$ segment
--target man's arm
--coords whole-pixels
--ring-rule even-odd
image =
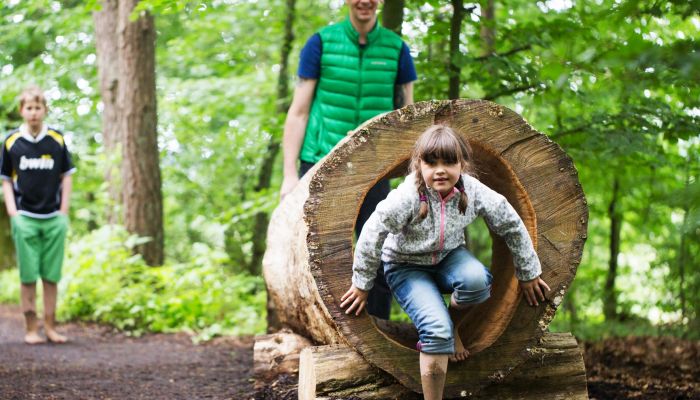
[[[290,192],[295,187],[299,180],[296,164],[303,142],[311,105],[314,96],[317,83],[316,79],[302,79],[298,83],[295,89],[294,96],[285,121],[283,139],[283,182],[280,191],[280,196],[283,197]]]
[[[397,99],[399,108],[408,105],[413,104],[414,100],[413,99],[413,82],[408,82],[408,83],[400,85],[398,92],[399,98]]]
[[[4,198],[5,203],[8,215],[11,217],[15,216],[17,214],[17,210],[16,206],[15,199],[12,182],[6,179],[2,179],[2,183]]]

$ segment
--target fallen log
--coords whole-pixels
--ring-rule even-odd
[[[477,396],[464,390],[459,396],[480,399],[510,399],[533,400],[549,399],[588,400],[585,369],[582,353],[574,337],[568,333],[546,333],[533,350],[534,356],[517,368],[500,382],[484,387]],[[302,350],[300,358],[298,396],[299,400],[343,398],[419,400],[420,396],[399,384],[392,376],[370,365],[353,349],[344,345],[312,346]],[[460,365],[451,363],[448,368]]]
[[[574,277],[586,237],[587,207],[572,160],[554,143],[509,109],[487,101],[454,100],[419,103],[369,120],[343,140],[303,178],[293,192],[286,196],[274,212],[268,230],[268,248],[262,263],[271,308],[281,324],[319,344],[345,344],[354,348],[372,365],[388,373],[409,389],[419,392],[421,388],[414,328],[376,320],[365,314],[359,317],[347,316],[339,307],[339,299],[350,285],[354,226],[359,207],[368,190],[381,178],[405,175],[411,150],[418,136],[430,125],[441,122],[450,126],[472,144],[478,179],[506,197],[522,218],[530,234],[542,264],[543,276],[552,289],[545,304],[533,309],[521,299],[510,253],[501,238],[493,237],[491,267],[494,278],[491,299],[472,309],[466,317],[461,339],[474,355],[448,372],[444,395],[455,397],[465,391],[476,395],[492,383],[501,381],[531,356]]]

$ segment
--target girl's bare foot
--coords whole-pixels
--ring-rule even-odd
[[[52,343],[58,343],[56,344],[66,343],[68,338],[64,336],[52,329],[45,329],[45,331],[48,341]]]
[[[37,332],[28,332],[25,334],[24,341],[25,343],[30,345],[41,344],[46,342],[46,340],[40,336]]]
[[[453,362],[457,362],[466,360],[470,354],[468,350],[464,346],[458,333],[455,331],[454,335],[455,347],[455,353],[449,357],[449,361]]]

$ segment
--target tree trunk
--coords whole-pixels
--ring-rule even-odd
[[[287,0],[284,36],[281,48],[280,65],[277,88],[277,104],[276,109],[278,114],[285,114],[289,107],[288,94],[288,62],[294,37],[293,32],[293,25],[295,14],[295,0]],[[258,212],[255,217],[255,222],[253,230],[253,250],[251,260],[248,269],[251,274],[257,275],[261,272],[260,268],[266,245],[265,239],[267,226],[269,222],[269,216],[267,212]],[[255,191],[260,192],[270,188],[273,166],[280,148],[280,137],[273,135],[270,139],[261,166]]]
[[[495,0],[481,0],[481,15],[480,36],[482,44],[482,56],[486,57],[496,52],[495,51],[496,23],[495,17]]]
[[[681,305],[681,321],[684,321],[687,315],[686,304],[685,285],[686,287],[686,264],[689,257],[686,240],[689,228],[690,202],[690,192],[689,192],[691,181],[690,164],[690,160],[686,160],[685,176],[685,181],[683,201],[683,210],[684,214],[683,221],[681,228],[681,234],[679,248],[678,261],[679,283],[679,298]]]
[[[449,78],[448,97],[450,99],[458,99],[461,85],[460,77],[461,71],[461,66],[458,60],[461,56],[460,49],[460,41],[462,24],[465,13],[463,2],[463,0],[451,0],[453,11],[451,23],[449,53],[449,59],[448,74]]]
[[[471,143],[480,180],[506,197],[520,215],[531,235],[543,267],[543,278],[552,288],[544,305],[532,309],[521,298],[510,254],[501,238],[493,238],[491,269],[494,278],[491,299],[468,312],[464,326],[471,327],[461,337],[473,354],[467,361],[457,364],[448,371],[445,396],[457,396],[465,390],[474,393],[502,378],[527,359],[552,318],[574,276],[586,237],[587,209],[572,161],[555,143],[536,131],[514,112],[491,102],[456,100],[423,102],[371,119],[345,138],[305,176],[274,212],[268,231],[268,248],[262,265],[269,297],[282,324],[320,344],[349,343],[371,364],[395,377],[400,383],[414,391],[421,390],[415,327],[374,320],[365,313],[359,317],[348,316],[338,306],[340,298],[350,286],[354,225],[361,202],[369,189],[379,178],[404,175],[409,155],[418,136],[430,125],[440,122],[451,126]]]
[[[573,336],[568,333],[546,333],[533,351],[535,355],[500,382],[487,387],[475,397],[467,393],[463,394],[472,398],[487,399],[517,399],[521,400],[558,399],[588,399],[585,368],[582,352]],[[394,399],[400,400],[416,399],[420,397],[398,384],[391,376],[373,367],[351,348],[343,345],[330,345],[305,348],[300,354],[298,400],[329,398]],[[448,370],[455,365],[450,363]]]
[[[121,187],[119,169],[121,162],[120,146],[121,140],[118,103],[119,74],[118,51],[117,23],[118,19],[118,0],[101,0],[102,10],[93,13],[93,18],[95,29],[96,50],[101,100],[103,104],[102,119],[102,130],[104,153],[106,157],[106,165],[104,175],[108,188],[110,203],[106,211],[106,220],[110,223],[120,223],[120,218],[117,210],[122,203],[121,198]]]
[[[153,17],[146,12],[142,12],[135,21],[130,21],[130,16],[138,0],[121,0],[119,4],[118,45],[120,84],[118,95],[119,108],[121,113],[119,129],[123,136],[122,155],[122,169],[124,221],[126,229],[131,233],[150,238],[150,242],[137,246],[136,250],[149,265],[161,265],[163,261],[163,224],[161,182],[157,136],[156,96],[155,75],[155,46],[156,34]]]
[[[4,200],[0,198],[0,271],[16,266],[14,243],[11,234],[11,227],[9,217],[6,211]]]
[[[393,31],[399,35],[402,33],[402,26],[404,15],[405,0],[385,0],[382,12],[382,26]]]
[[[604,315],[607,322],[617,318],[617,295],[615,291],[615,282],[617,273],[619,249],[620,249],[620,230],[622,222],[622,216],[619,210],[618,198],[619,190],[619,179],[615,176],[613,182],[613,187],[612,198],[609,205],[608,212],[610,220],[610,252],[609,267],[604,288],[603,299],[604,297]]]

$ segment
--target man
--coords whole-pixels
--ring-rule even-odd
[[[284,126],[283,146],[284,162],[283,170],[284,176],[280,194],[282,198],[295,187],[299,180],[311,167],[328,153],[347,133],[374,116],[413,103],[413,83],[416,79],[415,68],[407,45],[394,33],[378,25],[376,12],[380,0],[346,0],[350,16],[344,21],[324,28],[310,38],[302,50],[298,72],[299,80]],[[368,313],[388,320],[391,304],[391,296],[381,270],[369,297]],[[385,198],[390,189],[388,181],[383,180],[369,191],[359,213],[355,229],[358,234],[378,203]],[[295,164],[298,158],[300,162],[299,172]]]

